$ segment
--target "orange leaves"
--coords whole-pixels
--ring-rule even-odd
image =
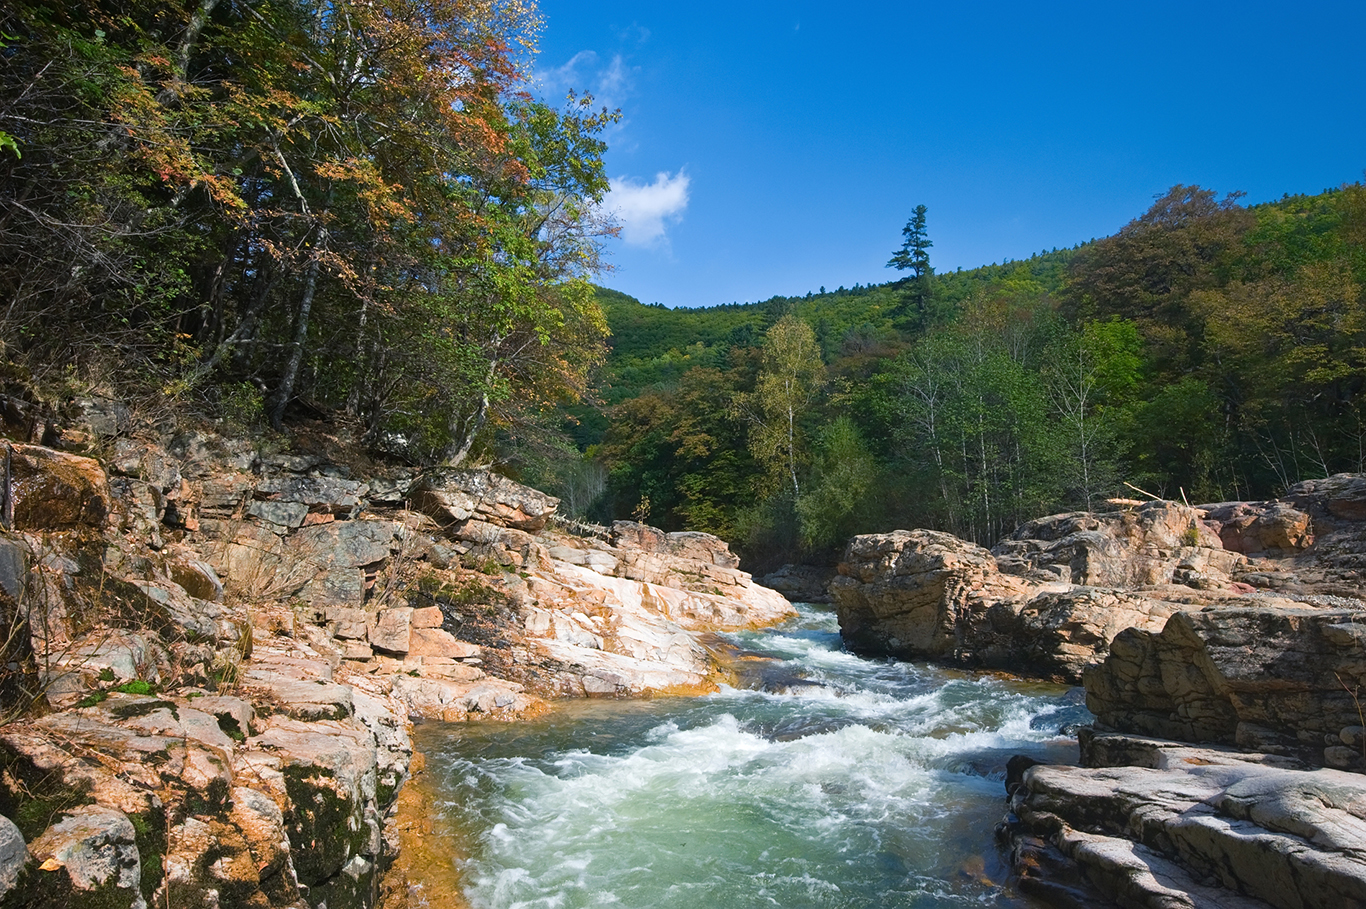
[[[527,114],[533,103],[523,88],[523,51],[533,45],[538,22],[530,0],[273,0],[269,3],[127,1],[111,24],[105,3],[78,0],[66,6],[72,26],[55,27],[44,52],[62,72],[64,92],[45,113],[52,153],[48,182],[76,189],[51,197],[66,221],[89,218],[93,246],[119,226],[120,281],[87,282],[78,292],[112,295],[98,305],[117,313],[124,287],[150,285],[151,263],[171,277],[156,282],[178,332],[188,330],[207,354],[201,379],[227,362],[256,382],[324,400],[353,384],[365,387],[353,400],[394,395],[443,401],[434,407],[467,414],[485,398],[502,408],[533,407],[582,393],[589,367],[601,360],[605,324],[580,277],[590,272],[602,227],[588,215],[601,192],[601,146],[590,139],[602,125],[581,110]],[[292,386],[267,355],[286,345],[318,365]],[[43,66],[42,60],[27,69],[0,66],[11,90]],[[42,19],[52,6],[17,0],[22,8]],[[54,260],[52,274],[69,281],[71,263]],[[107,250],[91,249],[90,262],[113,262]],[[59,148],[64,136],[75,136],[75,154]]]
[[[383,224],[393,221],[407,221],[413,219],[416,213],[401,184],[387,182],[372,159],[351,157],[341,161],[325,161],[316,166],[315,171],[322,178],[351,184],[370,221],[376,224]]]

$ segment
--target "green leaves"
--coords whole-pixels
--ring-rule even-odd
[[[736,397],[736,406],[740,415],[749,425],[749,448],[756,461],[765,467],[769,483],[774,487],[784,484],[789,485],[794,501],[800,497],[800,471],[807,457],[804,422],[807,412],[821,391],[826,374],[813,330],[799,318],[790,314],[783,317],[769,329],[764,338],[760,368],[753,391]]]
[[[269,388],[273,416],[301,397],[316,407],[343,407],[365,421],[372,440],[403,430],[424,457],[464,458],[491,424],[511,432],[522,418],[584,391],[587,371],[601,359],[605,323],[583,279],[599,268],[599,242],[611,229],[593,213],[605,190],[600,132],[616,116],[575,98],[563,111],[527,100],[512,48],[529,46],[536,27],[535,11],[523,3],[473,4],[444,0],[246,3],[134,1],[118,8],[79,0],[60,9],[21,1],[0,13],[0,31],[25,37],[0,59],[0,92],[17,105],[2,111],[0,142],[12,194],[0,194],[0,218],[7,221],[0,291],[26,304],[7,308],[6,336],[25,337],[26,324],[48,318],[69,324],[81,352],[140,343],[134,359],[166,372],[156,385],[191,392],[212,376]],[[66,360],[65,338],[33,357]]]

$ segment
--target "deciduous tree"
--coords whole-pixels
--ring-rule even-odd
[[[749,448],[756,461],[763,466],[774,485],[788,484],[793,502],[801,498],[800,470],[807,459],[806,434],[802,421],[823,387],[825,370],[813,329],[798,317],[790,314],[781,318],[765,333],[761,364],[754,391],[737,397],[737,408],[749,425]]]

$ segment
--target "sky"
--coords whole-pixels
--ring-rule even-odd
[[[940,272],[1021,258],[1114,233],[1175,183],[1246,193],[1249,204],[1362,180],[1366,157],[1366,0],[1280,2],[954,2],[625,2],[621,0],[542,0],[543,29],[533,70],[537,91],[553,102],[574,88],[623,113],[606,135],[605,163],[613,188],[604,204],[616,213],[622,236],[607,242],[611,270],[597,283],[666,306],[706,306],[892,281],[898,274],[886,266],[916,205],[927,205],[932,265]]]

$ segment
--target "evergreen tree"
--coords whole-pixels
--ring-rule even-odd
[[[922,204],[916,207],[912,216],[903,229],[904,241],[902,247],[894,253],[886,266],[901,271],[910,270],[909,285],[907,300],[913,313],[923,323],[929,308],[931,279],[933,272],[927,250],[934,244],[928,237],[926,226],[927,207]]]

